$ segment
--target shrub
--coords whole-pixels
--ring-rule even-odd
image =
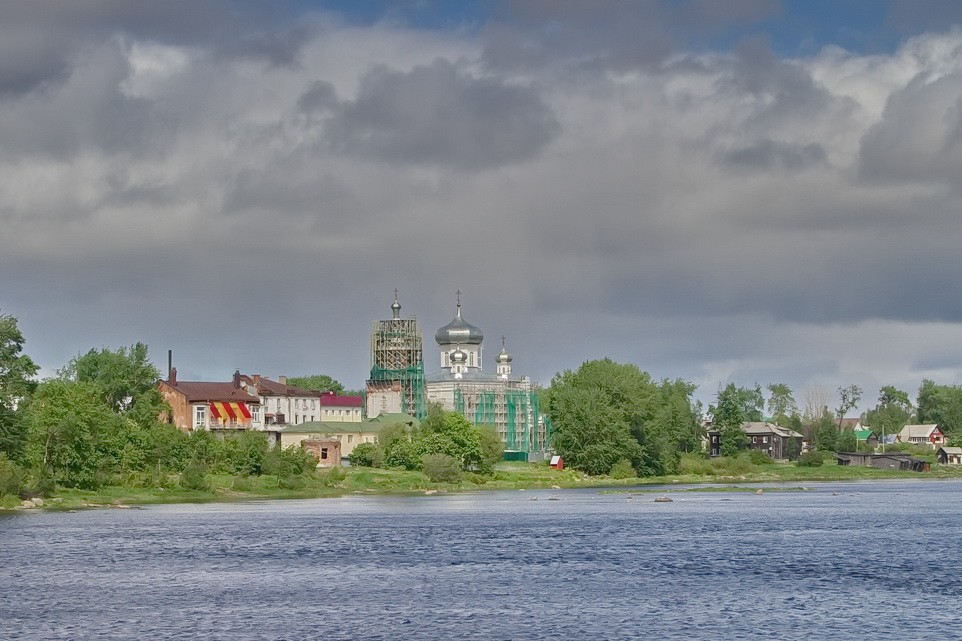
[[[234,476],[232,483],[232,489],[241,492],[250,492],[253,486],[252,482],[249,476],[244,474],[239,474]]]
[[[297,446],[282,449],[278,446],[270,450],[265,457],[262,468],[262,473],[273,475],[282,478],[298,475],[315,469],[317,461],[312,454]]]
[[[180,486],[185,489],[194,490],[207,490],[210,486],[207,477],[207,465],[201,458],[193,458],[187,465],[181,475],[180,482]]]
[[[455,483],[461,480],[462,472],[460,464],[454,457],[446,454],[429,454],[424,457],[423,462],[423,466],[424,472],[432,482],[444,482]]]
[[[486,483],[489,478],[484,475],[472,472],[467,472],[469,473],[465,473],[464,478],[474,485],[482,485]]]
[[[630,460],[626,458],[621,458],[613,465],[609,473],[610,476],[615,479],[637,478],[636,472],[632,465]]]
[[[751,463],[755,465],[760,465],[773,464],[774,462],[772,458],[765,452],[751,448],[748,452],[748,456]]]
[[[24,475],[22,470],[13,462],[8,459],[5,454],[0,453],[0,497],[8,495],[18,495],[23,487],[24,483]]]
[[[680,473],[683,474],[704,476],[713,474],[713,469],[710,461],[705,456],[701,456],[694,454],[683,454],[680,463]]]
[[[318,480],[325,486],[336,486],[347,478],[347,472],[343,467],[338,465],[317,474]]]
[[[384,461],[385,465],[392,468],[402,468],[406,470],[418,470],[421,466],[421,461],[418,450],[414,443],[407,441],[399,440],[392,443],[389,449],[385,450]]]
[[[360,443],[352,451],[349,458],[352,466],[369,467],[381,467],[384,463],[384,456],[381,448],[373,443]]]
[[[823,456],[821,452],[817,450],[810,450],[801,454],[798,459],[796,465],[802,467],[820,467],[823,463]]]
[[[278,478],[278,488],[289,490],[299,490],[305,488],[307,483],[305,478],[302,474],[289,476]]]

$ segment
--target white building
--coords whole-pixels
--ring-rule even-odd
[[[496,359],[496,373],[483,371],[483,332],[464,320],[461,313],[460,291],[458,297],[455,318],[436,332],[435,339],[438,345],[440,370],[425,375],[425,394],[428,401],[438,403],[446,409],[461,412],[471,423],[492,425],[500,434],[507,451],[527,454],[529,458],[537,458],[547,451],[547,434],[540,414],[537,394],[532,394],[532,386],[529,377],[515,377],[512,372],[512,357],[507,351],[502,336],[502,348]]]

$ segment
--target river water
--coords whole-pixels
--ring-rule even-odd
[[[962,635],[962,481],[814,484],[805,491],[672,493],[673,503],[655,503],[653,494],[602,493],[596,490],[506,492],[420,497],[367,497],[230,504],[157,506],[141,509],[5,515],[0,520],[0,635],[5,639],[804,639],[961,639]]]

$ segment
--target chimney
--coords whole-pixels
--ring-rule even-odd
[[[278,378],[278,383],[285,385],[287,384],[287,376],[285,375],[279,375]]]
[[[240,380],[241,382],[240,374],[239,370],[235,370],[235,372],[233,376],[233,387],[239,389],[240,387]]]
[[[172,370],[172,351],[170,348],[168,351],[168,381],[170,382],[171,378],[170,374]]]
[[[252,379],[253,381],[255,386],[259,386],[261,376],[258,374],[254,374],[252,375]]]
[[[176,368],[169,368],[168,378],[167,383],[172,386],[177,386],[177,372]]]

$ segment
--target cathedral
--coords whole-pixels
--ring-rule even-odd
[[[540,415],[538,398],[528,377],[515,377],[512,372],[512,360],[502,336],[500,351],[495,359],[495,373],[483,371],[483,334],[480,329],[463,319],[461,307],[461,294],[459,290],[454,319],[434,333],[439,350],[439,369],[425,374],[403,375],[396,381],[385,380],[382,354],[375,354],[375,346],[384,343],[379,338],[386,321],[379,321],[372,336],[372,377],[367,386],[373,394],[367,408],[376,412],[380,406],[405,406],[403,397],[392,403],[384,394],[409,389],[407,396],[415,400],[421,390],[411,389],[423,386],[423,397],[429,403],[439,403],[444,409],[458,411],[473,424],[495,426],[505,445],[507,458],[521,460],[539,460],[547,450],[547,437],[544,418]],[[408,350],[403,361],[406,365],[421,362],[420,354],[414,355]],[[395,300],[392,306],[393,322],[398,323],[400,306],[395,292]],[[424,407],[408,402],[404,411],[417,415]],[[421,346],[419,330],[417,338],[407,337],[403,344]]]

